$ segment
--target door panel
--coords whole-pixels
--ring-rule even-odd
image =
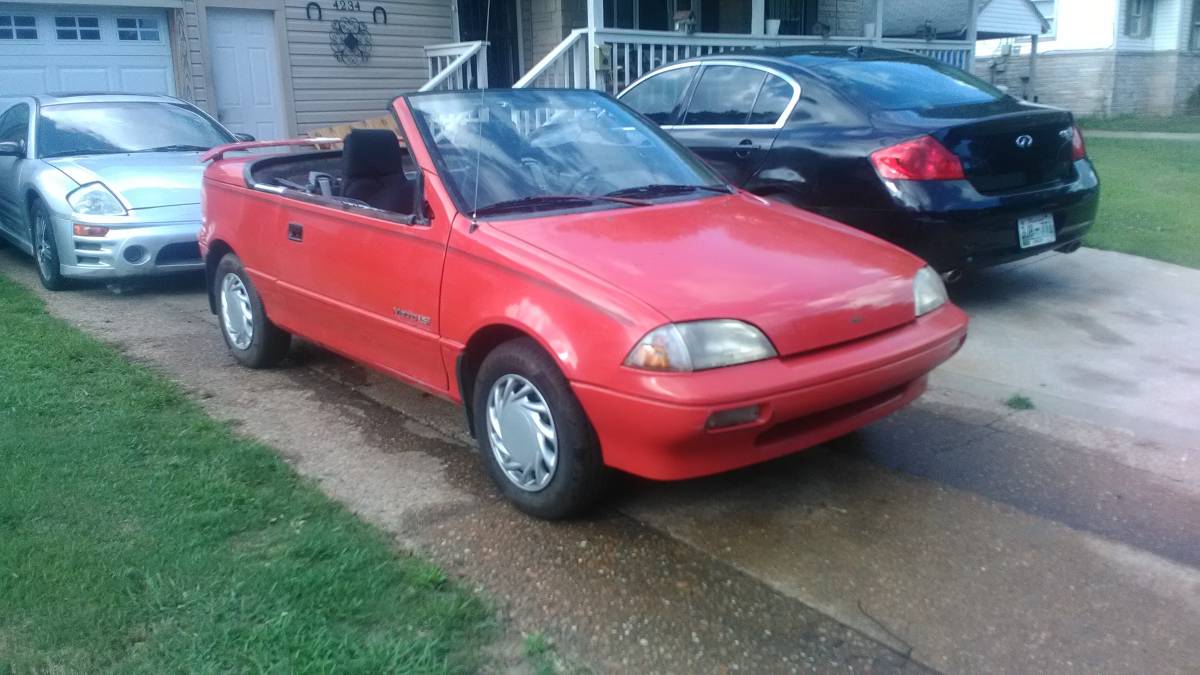
[[[268,11],[216,8],[208,8],[207,13],[208,33],[217,117],[227,127],[235,132],[252,134],[259,140],[279,139],[287,135],[282,106],[283,98],[273,13]]]
[[[12,235],[22,240],[28,237],[23,233],[25,220],[19,190],[21,167],[26,160],[16,156],[0,155],[0,227]],[[0,116],[0,141],[11,142],[28,141],[29,120],[31,113],[31,106],[25,103],[19,103],[4,110]]]
[[[277,284],[292,315],[289,320],[300,333],[349,356],[442,391],[448,387],[447,375],[442,364],[438,340],[438,303],[448,228],[442,219],[429,226],[410,226],[360,213],[287,198],[270,239],[280,252]]]
[[[721,64],[705,66],[701,72],[679,124],[667,128],[674,136],[735,185],[743,185],[753,176],[765,158],[779,131],[777,124],[792,103],[792,84],[763,70],[742,66]]]

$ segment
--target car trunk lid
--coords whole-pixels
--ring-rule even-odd
[[[961,160],[967,180],[981,193],[989,195],[1023,191],[1069,182],[1074,176],[1072,157],[1072,116],[1067,112],[1018,103],[998,103],[949,110],[891,113],[888,120],[901,129],[931,134]]]

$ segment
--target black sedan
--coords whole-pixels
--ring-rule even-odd
[[[736,184],[761,196],[783,201],[869,232],[916,252],[944,274],[1011,261],[1050,250],[1073,252],[1094,221],[1099,199],[1099,182],[1071,113],[1021,101],[960,70],[910,53],[870,48],[825,47],[759,50],[684,60],[654,71],[622,92],[620,100],[656,122]]]

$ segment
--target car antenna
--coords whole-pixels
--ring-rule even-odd
[[[480,100],[478,114],[478,130],[476,134],[476,163],[474,179],[474,191],[472,207],[471,223],[468,232],[473,234],[478,228],[478,199],[482,148],[482,118],[484,107],[485,88],[480,87]],[[491,0],[487,0],[485,15],[485,21],[483,47],[485,50],[489,42]],[[479,80],[477,72],[476,77],[476,84]],[[478,60],[475,67],[478,67]]]

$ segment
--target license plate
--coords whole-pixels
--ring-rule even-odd
[[[1019,219],[1017,223],[1019,245],[1023,249],[1054,242],[1056,238],[1054,219],[1051,214],[1041,214]]]

